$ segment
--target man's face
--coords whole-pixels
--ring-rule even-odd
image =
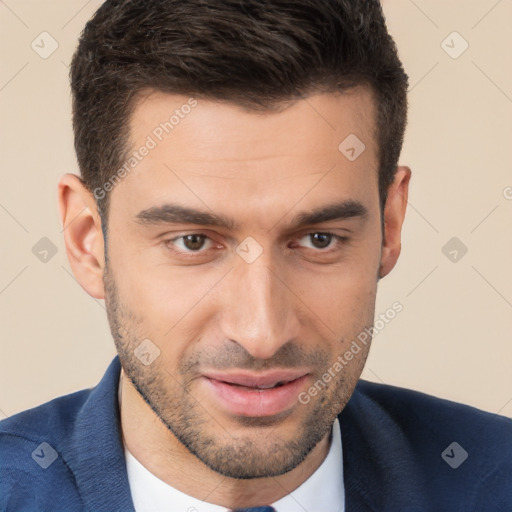
[[[108,265],[104,278],[108,316],[124,371],[149,405],[176,438],[209,467],[229,477],[248,478],[279,475],[296,467],[325,435],[351,395],[366,360],[369,344],[320,388],[307,404],[297,399],[327,372],[362,330],[372,325],[382,242],[375,132],[375,109],[371,94],[362,89],[342,95],[316,94],[277,113],[249,113],[231,104],[202,100],[193,108],[180,109],[189,98],[154,92],[136,106],[131,121],[133,151],[148,143],[148,135],[156,143],[111,193],[108,226]],[[365,149],[355,161],[337,147],[352,133],[365,144]],[[156,128],[178,109],[183,115],[168,134]]]

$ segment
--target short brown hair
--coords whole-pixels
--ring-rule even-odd
[[[358,85],[370,86],[377,101],[376,135],[379,148],[379,187],[381,206],[385,203],[387,188],[393,179],[402,145],[407,113],[407,77],[398,56],[395,44],[388,33],[380,3],[374,0],[107,0],[85,26],[71,64],[71,83],[73,98],[73,123],[76,152],[83,183],[91,192],[109,181],[125,160],[129,147],[129,123],[137,94],[146,89],[231,102],[250,110],[271,110],[282,104],[314,92],[342,91]],[[106,229],[109,193],[102,198],[96,197],[98,209]]]

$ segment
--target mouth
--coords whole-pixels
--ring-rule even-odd
[[[308,373],[305,371],[300,371],[277,370],[258,374],[246,372],[228,373],[221,373],[209,372],[204,375],[205,377],[232,385],[250,388],[265,389],[281,386],[298,379]]]
[[[248,386],[240,384],[225,382],[225,383],[230,385],[248,389],[250,390],[259,391],[267,389],[272,389],[287,384],[292,381],[281,381],[274,384],[264,385]]]
[[[298,395],[308,379],[309,374],[305,371],[297,371],[281,370],[258,374],[241,372],[235,373],[208,373],[203,375],[203,380],[207,388],[207,392],[213,400],[220,408],[233,415],[239,415],[249,417],[272,416],[289,410],[297,403]]]

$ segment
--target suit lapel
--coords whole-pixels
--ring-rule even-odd
[[[339,417],[342,439],[346,512],[381,512],[403,510],[410,512],[431,510],[429,504],[425,502],[425,497],[423,477],[407,439],[388,413],[366,395],[359,383],[351,398]]]
[[[68,463],[76,478],[76,482],[86,510],[134,511],[127,474],[122,441],[117,396],[120,368],[119,360],[117,356],[110,365],[102,380],[93,390],[78,415],[74,431],[70,441],[71,446],[67,447]]]

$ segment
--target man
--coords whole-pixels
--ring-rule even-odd
[[[82,177],[66,174],[59,183],[59,203],[68,257],[75,277],[92,297],[104,299],[118,355],[97,387],[70,395],[4,420],[0,427],[1,452],[0,510],[158,510],[216,512],[241,509],[320,512],[351,511],[512,511],[512,421],[413,391],[359,381],[370,346],[378,280],[389,274],[398,259],[411,170],[397,165],[405,127],[407,80],[377,1],[319,0],[150,0],[108,0],[84,29],[71,68],[75,145]]]

